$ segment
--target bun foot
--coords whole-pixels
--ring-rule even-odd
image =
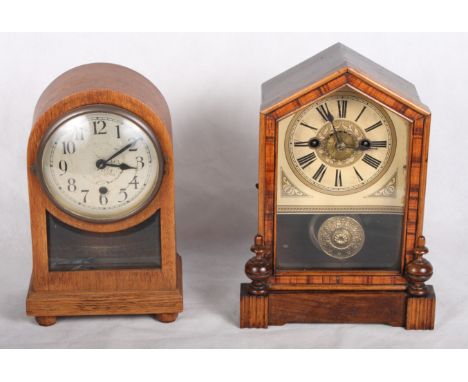
[[[155,314],[154,317],[159,321],[165,323],[169,323],[173,322],[177,319],[178,315],[178,313],[161,313],[159,314]]]
[[[35,318],[38,324],[42,326],[50,326],[55,324],[57,320],[57,317],[53,316],[37,316]]]

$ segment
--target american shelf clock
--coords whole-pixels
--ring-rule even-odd
[[[423,256],[428,253],[422,233],[430,119],[430,110],[420,101],[415,86],[338,42],[324,51],[263,84],[260,120],[258,232],[251,250],[256,254],[246,263],[245,270],[252,283],[241,285],[240,326],[261,328],[288,323],[381,323],[413,329],[432,329],[434,325],[435,297],[433,288],[424,283],[432,276],[432,266]]]
[[[36,106],[28,146],[27,165],[32,236],[33,269],[27,300],[27,314],[34,316],[40,325],[53,325],[60,316],[128,314],[151,314],[164,323],[174,321],[182,310],[181,258],[176,253],[175,237],[173,156],[170,113],[164,98],[157,88],[144,77],[132,70],[118,65],[95,63],[71,69],[54,80],[42,94]]]

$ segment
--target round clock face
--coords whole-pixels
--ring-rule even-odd
[[[139,211],[151,200],[157,191],[162,178],[162,157],[159,145],[149,128],[135,116],[122,109],[105,105],[96,105],[82,109],[69,115],[51,127],[50,131],[44,138],[39,151],[40,175],[48,194],[58,207],[75,216],[87,220],[102,222],[119,220]]]
[[[308,106],[297,114],[288,127],[286,134],[285,147],[286,157],[290,166],[300,180],[308,186],[324,193],[333,194],[351,194],[368,187],[377,181],[385,172],[391,163],[394,156],[396,145],[396,138],[395,129],[390,118],[380,106],[368,99],[354,93],[337,93]]]

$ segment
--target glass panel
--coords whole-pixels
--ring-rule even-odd
[[[65,224],[48,213],[47,217],[48,231],[49,267],[50,271],[102,270],[109,269],[154,268],[159,268],[161,264],[160,235],[160,215],[159,210],[155,215],[136,226],[122,232],[104,233],[98,233],[83,231]]]
[[[327,214],[313,215],[288,215],[284,214],[277,217],[277,267],[283,269],[377,269],[398,270],[400,266],[400,256],[403,216],[386,214],[364,215],[331,215]],[[363,231],[356,230],[357,226],[350,225],[343,217],[352,219],[362,227]],[[332,223],[332,227],[326,225],[327,221]]]

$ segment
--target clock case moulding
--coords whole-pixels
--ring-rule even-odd
[[[282,325],[286,323],[381,323],[413,329],[433,329],[435,317],[435,296],[433,287],[424,284],[432,275],[432,266],[424,257],[428,251],[422,234],[430,122],[431,114],[429,108],[421,103],[414,85],[340,43],[339,42],[311,58],[273,78],[262,85],[262,102],[260,116],[259,153],[258,214],[258,230],[251,251],[256,255],[246,262],[245,271],[252,283],[241,283],[240,304],[240,328],[266,328],[270,325]],[[403,229],[403,245],[400,271],[357,270],[278,270],[275,266],[275,230],[276,214],[275,201],[276,185],[277,121],[318,99],[345,87],[353,88],[411,121],[406,198]]]
[[[183,309],[182,286],[182,265],[180,256],[176,253],[175,232],[173,150],[170,113],[165,99],[156,87],[147,79],[133,70],[114,64],[97,63],[77,67],[66,72],[53,81],[42,94],[36,106],[28,146],[27,159],[32,241],[33,267],[26,305],[27,314],[35,317],[40,325],[53,325],[59,316],[76,316],[138,314],[151,314],[163,322],[172,322]],[[113,222],[101,223],[82,220],[64,212],[53,203],[41,185],[38,175],[36,159],[42,138],[55,121],[75,110],[87,106],[100,104],[115,106],[133,113],[148,125],[159,142],[164,159],[163,178],[158,192],[144,208],[129,217]],[[161,266],[156,268],[62,271],[49,271],[47,214],[75,229],[105,235],[109,233],[124,232],[154,216],[159,211],[160,226]]]

